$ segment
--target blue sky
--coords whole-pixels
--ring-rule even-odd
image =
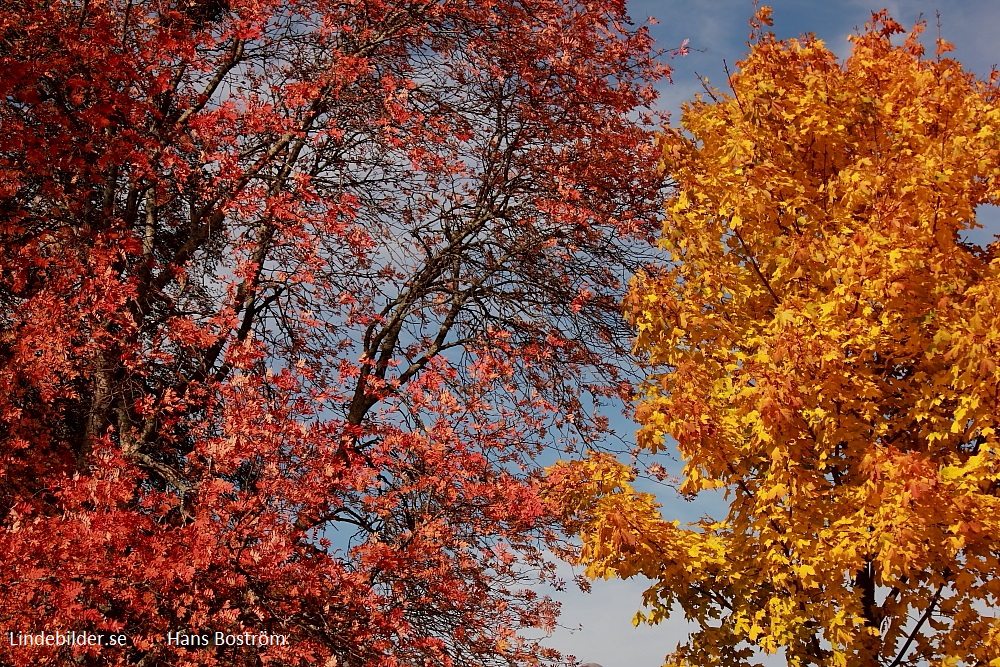
[[[861,0],[776,0],[768,3],[774,10],[774,31],[780,39],[813,32],[842,58],[850,52],[847,37],[870,20],[872,10],[887,8],[895,20],[908,29],[922,16],[928,22],[927,37],[936,37],[936,13],[940,12],[941,36],[957,46],[951,56],[963,63],[966,69],[985,77],[1000,59],[997,35],[1000,24],[1000,0],[883,0],[874,4]],[[586,662],[596,662],[605,667],[659,667],[665,654],[686,637],[687,626],[681,617],[655,627],[632,628],[631,619],[639,606],[644,581],[595,581],[592,594],[582,594],[573,588],[556,597],[563,603],[562,628],[549,640],[549,644]],[[689,38],[690,55],[673,60],[673,83],[661,87],[660,107],[676,117],[680,104],[702,89],[697,75],[706,76],[714,86],[725,88],[724,61],[731,67],[745,54],[752,0],[638,0],[630,3],[630,14],[638,24],[653,16],[659,22],[650,29],[662,47],[674,47]],[[718,498],[689,504],[665,490],[659,494],[666,518],[690,521],[705,513],[716,513],[723,508]],[[1000,216],[994,211],[983,211],[979,221],[987,228],[973,233],[977,241],[989,241],[992,234],[1000,233]],[[615,420],[619,431],[628,439],[635,427],[620,417]],[[564,567],[567,581],[572,578],[572,569]],[[773,658],[765,664],[778,665],[783,662]]]

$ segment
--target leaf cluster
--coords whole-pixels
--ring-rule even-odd
[[[1000,260],[996,243],[983,247],[964,240],[980,206],[1000,204],[1000,99],[994,82],[979,80],[944,55],[951,46],[939,41],[936,57],[925,56],[919,25],[897,46],[891,38],[903,29],[882,12],[852,42],[852,54],[842,63],[814,36],[784,41],[760,31],[730,80],[730,92],[710,91],[686,105],[680,126],[662,135],[662,172],[676,184],[660,241],[670,260],[634,279],[625,307],[637,330],[636,349],[651,371],[638,396],[639,445],[655,454],[674,442],[685,460],[683,494],[725,489],[728,515],[685,527],[663,520],[653,500],[616,477],[611,489],[599,485],[618,468],[597,458],[575,464],[597,482],[590,504],[582,504],[583,559],[591,576],[646,576],[653,582],[644,599],[648,623],[682,612],[698,629],[668,660],[668,665],[751,665],[754,651],[782,652],[789,665],[993,665],[1000,650],[997,618],[1000,517],[1000,445],[998,441]]]

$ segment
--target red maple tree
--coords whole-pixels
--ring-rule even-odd
[[[0,645],[0,664],[458,666],[534,664],[555,658],[519,631],[551,627],[556,609],[526,585],[553,573],[544,557],[554,520],[538,496],[534,459],[546,446],[597,437],[606,424],[586,416],[594,403],[621,392],[618,361],[629,345],[617,304],[622,279],[641,258],[661,203],[649,125],[633,120],[654,98],[652,84],[666,73],[645,30],[630,25],[622,2],[579,0],[350,0],[338,3],[291,0],[30,0],[0,4],[0,549],[0,628],[13,632],[84,631],[127,634],[128,647]],[[284,635],[287,645],[184,647],[166,641],[169,632]]]

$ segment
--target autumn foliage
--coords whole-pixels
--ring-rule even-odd
[[[598,437],[606,425],[587,417],[591,405],[624,392],[617,364],[629,347],[616,300],[662,203],[650,130],[633,120],[654,98],[652,83],[664,75],[645,29],[631,26],[621,2],[567,0],[420,2],[273,0],[33,0],[0,4],[0,549],[0,627],[5,631],[95,631],[127,633],[128,648],[0,646],[2,665],[338,665],[345,667],[532,665],[554,657],[520,632],[552,628],[556,607],[527,586],[553,576],[544,547],[556,547],[555,520],[539,498],[534,457],[545,448]],[[287,647],[186,649],[165,642],[174,631],[283,634]]]
[[[656,454],[674,440],[685,462],[681,492],[691,497],[710,489],[724,489],[729,513],[688,526],[665,520],[650,495],[634,491],[630,470],[604,455],[554,469],[553,481],[591,484],[564,497],[585,545],[582,558],[591,577],[647,577],[652,580],[636,623],[681,614],[696,625],[695,633],[667,659],[668,665],[731,666],[756,663],[761,652],[781,652],[788,665],[1000,665],[1000,439],[1000,260],[995,243],[984,247],[962,240],[975,225],[978,206],[1000,203],[1000,91],[945,56],[951,46],[939,39],[935,56],[925,55],[918,28],[893,45],[902,28],[882,12],[853,40],[852,54],[842,63],[813,36],[783,42],[761,29],[769,15],[761,12],[750,53],[732,76],[730,93],[711,92],[686,105],[681,124],[662,135],[663,170],[677,186],[667,208],[662,245],[670,260],[636,277],[626,307],[637,330],[636,347],[651,369],[636,410],[641,447]]]

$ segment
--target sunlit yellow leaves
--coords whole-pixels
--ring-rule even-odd
[[[896,47],[890,39],[899,27],[884,13],[853,40],[853,53],[843,64],[814,37],[781,42],[761,30],[769,14],[758,15],[752,52],[733,75],[731,95],[718,92],[685,105],[681,127],[664,131],[663,172],[677,188],[667,207],[662,245],[669,255],[663,267],[635,277],[624,307],[637,329],[636,352],[649,363],[649,381],[639,389],[639,445],[655,453],[674,442],[685,463],[682,494],[723,487],[731,504],[725,520],[682,527],[661,518],[653,499],[635,491],[609,460],[591,459],[571,465],[594,485],[580,530],[584,562],[593,576],[647,576],[655,582],[644,598],[649,613],[636,619],[654,623],[679,609],[701,629],[671,658],[672,664],[735,665],[747,663],[746,643],[770,652],[782,649],[790,664],[834,665],[987,663],[1000,653],[996,619],[985,611],[1000,595],[997,537],[1000,533],[1000,370],[1000,246],[978,247],[963,241],[979,206],[1000,200],[1000,93],[946,58],[924,59],[918,28]]]
[[[615,461],[611,456],[593,453],[586,460],[559,464],[549,469],[550,488],[557,489],[560,479],[590,480],[582,497],[594,499],[588,506],[577,506],[577,511],[587,519],[581,530],[584,544],[579,561],[586,565],[586,575],[592,578],[630,577],[640,574],[655,580],[669,569],[674,577],[689,579],[698,575],[693,563],[721,565],[724,560],[721,541],[713,535],[703,535],[680,529],[676,522],[666,522],[659,515],[658,506],[650,494],[637,493],[630,483],[634,476],[630,468]],[[669,558],[672,564],[664,565],[662,558]],[[581,489],[578,481],[574,488]]]

